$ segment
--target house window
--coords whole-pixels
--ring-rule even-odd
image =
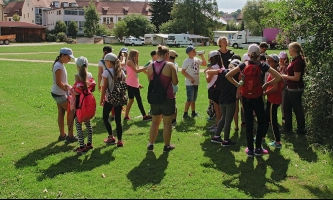
[[[9,18],[9,21],[11,21],[11,18]]]
[[[106,17],[103,17],[103,23],[106,23],[107,19]]]
[[[113,17],[110,17],[110,22],[113,22]]]

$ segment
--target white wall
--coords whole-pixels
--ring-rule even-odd
[[[31,0],[25,0],[22,8],[22,16],[20,17],[20,21],[22,22],[35,23],[35,9],[33,5]]]

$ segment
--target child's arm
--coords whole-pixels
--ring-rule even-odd
[[[193,84],[195,81],[195,79],[186,72],[186,69],[182,69],[182,73],[187,79],[188,77],[189,81],[190,79]]]
[[[198,55],[200,56],[202,61],[201,66],[207,66],[207,63],[205,59],[203,54]]]

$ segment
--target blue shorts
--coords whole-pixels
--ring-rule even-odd
[[[65,95],[59,95],[53,94],[51,91],[51,94],[53,98],[56,102],[57,104],[61,104],[66,102],[67,100],[67,96]]]
[[[198,85],[192,85],[190,86],[186,86],[187,96],[187,101],[190,102],[195,102],[197,99],[198,89]]]

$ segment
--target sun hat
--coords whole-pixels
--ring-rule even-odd
[[[257,55],[260,55],[260,49],[258,45],[256,44],[251,44],[248,48],[248,54],[250,55],[254,53]]]
[[[63,47],[65,48],[61,48],[60,50],[60,54],[69,55],[72,59],[76,59],[75,58],[73,54],[73,51],[69,48]]]
[[[117,60],[118,58],[115,54],[111,53],[109,53],[105,55],[104,60],[112,61],[113,62]]]
[[[169,50],[169,56],[172,57],[176,57],[174,58],[178,57],[178,53],[177,55],[176,51],[172,50]]]
[[[83,65],[88,66],[88,61],[86,57],[82,56],[80,56],[80,57],[76,59],[76,64],[78,67],[82,67],[85,66]]]

